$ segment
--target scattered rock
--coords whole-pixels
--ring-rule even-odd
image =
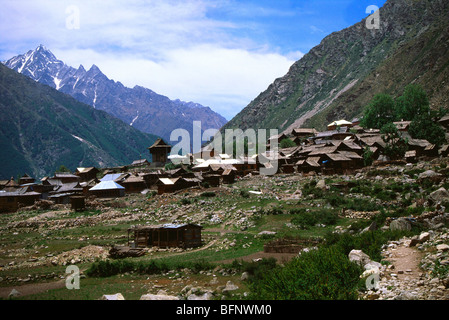
[[[429,198],[435,202],[441,202],[448,201],[449,199],[449,192],[443,187],[441,187],[441,188],[431,193],[430,192]]]
[[[187,300],[210,300],[214,299],[214,297],[213,293],[209,292],[207,292],[201,295],[191,294],[187,297]]]
[[[449,251],[449,245],[445,244],[440,244],[436,246],[436,249],[439,251]]]
[[[429,178],[440,177],[441,175],[440,173],[436,173],[436,172],[432,170],[428,170],[419,174],[418,179],[425,179]]]
[[[224,287],[223,291],[233,291],[238,289],[240,288],[231,281],[228,281],[226,284],[225,289]]]
[[[393,220],[390,224],[390,230],[391,230],[410,231],[412,227],[411,223],[405,218],[399,218],[395,220]]]
[[[175,296],[165,295],[164,295],[146,294],[141,296],[140,300],[179,300],[179,298]]]
[[[104,295],[99,299],[102,300],[125,300],[125,299],[121,293],[116,293],[118,294],[108,295]]]

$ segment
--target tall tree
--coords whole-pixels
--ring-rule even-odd
[[[405,89],[403,95],[397,99],[396,106],[397,111],[400,118],[405,121],[412,121],[416,117],[428,115],[430,108],[429,100],[426,91],[420,86],[416,84],[409,84]]]
[[[375,128],[380,129],[385,125],[392,122],[396,121],[395,101],[390,95],[386,94],[376,94],[371,101],[366,107],[364,111],[364,115],[362,120],[361,125],[366,128]]]
[[[414,118],[410,125],[409,130],[410,136],[415,139],[424,139],[435,145],[439,147],[446,142],[445,133],[442,127],[433,121],[431,115],[422,115]]]

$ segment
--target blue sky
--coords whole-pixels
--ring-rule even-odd
[[[323,0],[249,0],[245,1],[229,0],[157,0],[153,1],[143,0],[3,0],[0,15],[0,60],[5,60],[43,44],[68,65],[78,67],[81,63],[87,70],[94,63],[109,77],[129,87],[140,85],[151,89],[170,98],[196,102],[210,107],[224,116],[229,120],[277,78],[285,75],[292,64],[320,42],[325,36],[350,26],[367,17],[366,8],[371,5],[382,6],[386,0],[339,0],[335,1]]]

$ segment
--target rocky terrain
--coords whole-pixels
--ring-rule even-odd
[[[241,299],[250,292],[246,283],[248,276],[229,264],[236,259],[252,262],[259,261],[263,258],[274,257],[282,264],[300,253],[282,256],[263,252],[263,246],[269,241],[290,236],[313,239],[324,238],[327,232],[355,235],[372,230],[401,230],[411,235],[383,244],[380,260],[374,261],[362,252],[358,253],[366,270],[361,279],[375,274],[379,277],[374,286],[360,291],[360,299],[402,299],[435,300],[448,298],[449,249],[449,203],[447,158],[410,164],[367,167],[346,175],[283,174],[270,177],[249,175],[232,184],[214,188],[193,188],[165,195],[136,194],[120,199],[88,199],[86,212],[75,213],[66,206],[37,204],[32,207],[22,208],[19,212],[1,216],[0,239],[0,284],[2,296],[7,297],[14,288],[20,293],[22,285],[35,286],[36,294],[44,284],[65,279],[64,268],[68,265],[77,264],[84,273],[96,259],[110,261],[109,250],[114,246],[127,244],[127,229],[134,225],[169,223],[195,223],[204,226],[202,247],[192,249],[146,248],[144,256],[130,259],[143,262],[152,259],[203,258],[218,265],[198,272],[185,268],[145,276],[129,273],[118,275],[115,281],[128,283],[126,292],[120,289],[123,296],[147,299]],[[322,209],[339,213],[337,223],[328,225],[321,223],[305,228],[295,223],[295,219],[308,212],[318,212]],[[106,290],[105,295],[117,293]],[[94,281],[87,278],[83,277],[82,281]],[[376,225],[371,221],[384,221]],[[347,256],[353,260],[354,253]]]

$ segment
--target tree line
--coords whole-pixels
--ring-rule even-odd
[[[424,139],[439,147],[446,142],[445,132],[441,126],[437,124],[438,120],[447,113],[447,109],[441,107],[437,110],[431,110],[428,96],[425,90],[420,86],[416,84],[410,84],[406,86],[402,95],[395,99],[386,93],[376,94],[365,108],[361,126],[365,128],[376,129],[380,129],[381,134],[386,146],[385,151],[386,155],[393,159],[398,159],[404,156],[407,149],[407,140],[401,136],[398,129],[393,123],[399,121],[411,121],[408,132],[413,139]]]

